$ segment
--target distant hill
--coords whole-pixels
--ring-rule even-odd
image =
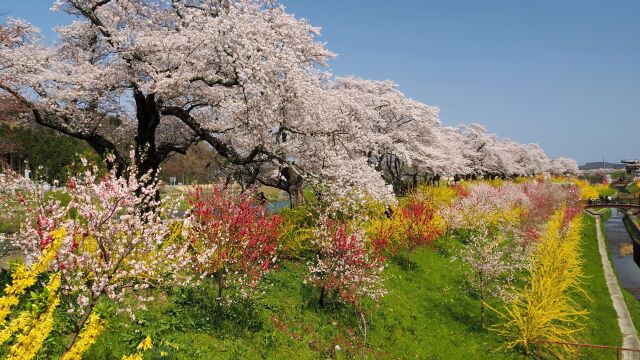
[[[603,166],[603,162],[589,162],[587,163],[579,166],[580,171],[581,170],[586,170],[601,169]],[[604,168],[623,169],[624,169],[624,165],[619,163],[615,163],[605,162],[604,164]]]

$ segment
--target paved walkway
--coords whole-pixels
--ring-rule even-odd
[[[637,332],[628,310],[615,273],[612,268],[609,258],[601,228],[600,216],[595,216],[596,220],[597,234],[599,251],[601,256],[606,281],[612,301],[618,317],[618,321],[623,337],[622,348],[640,349],[640,341],[638,338]],[[631,359],[636,360],[640,359],[640,353],[623,353],[623,359]]]

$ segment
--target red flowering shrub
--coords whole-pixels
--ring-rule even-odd
[[[280,216],[268,214],[265,206],[258,204],[252,194],[235,194],[224,191],[217,187],[210,189],[198,188],[187,195],[193,212],[188,220],[188,234],[194,268],[201,278],[208,277],[214,278],[218,286],[218,302],[220,303],[223,290],[236,284],[244,295],[257,284],[259,280],[271,270],[278,268],[278,239],[280,235]]]
[[[459,184],[455,184],[450,187],[455,190],[457,196],[465,198],[469,196],[470,194],[469,190],[466,187]]]
[[[566,206],[565,217],[567,223],[574,217],[582,211],[580,203],[580,189],[576,186],[572,186],[568,188],[557,183],[547,182],[543,180],[539,180],[535,182],[525,184],[523,190],[528,202],[527,206],[523,212],[521,221],[519,225],[522,235],[522,245],[525,246],[538,240],[540,236],[540,231],[544,225],[561,206]]]
[[[437,222],[435,216],[435,211],[430,205],[420,202],[414,200],[402,207],[395,222],[397,229],[397,235],[403,248],[409,251],[413,251],[418,247],[431,244],[434,240],[442,234],[442,228]]]
[[[396,254],[398,246],[395,241],[396,229],[395,225],[392,220],[386,219],[381,221],[378,221],[371,225],[367,234],[373,251],[380,254],[386,253]]]

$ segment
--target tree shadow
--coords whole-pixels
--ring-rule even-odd
[[[217,294],[216,289],[209,286],[205,286],[198,288],[183,288],[172,294],[170,307],[166,310],[166,314],[173,318],[178,319],[182,327],[201,331],[223,331],[226,336],[230,335],[237,337],[243,336],[247,331],[256,333],[263,329],[265,320],[259,306],[254,299],[241,297],[236,293],[229,291],[220,308],[218,308],[215,301]]]
[[[391,260],[397,265],[405,272],[410,271],[415,271],[419,270],[419,264],[415,261],[410,258],[409,254],[399,254],[392,257]]]

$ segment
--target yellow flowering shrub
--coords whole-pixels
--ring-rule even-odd
[[[130,355],[126,355],[122,357],[122,360],[143,360],[143,353],[137,353]]]
[[[410,197],[415,200],[423,203],[427,202],[437,209],[449,206],[454,202],[458,195],[457,191],[453,187],[447,186],[443,186],[421,185],[414,190]]]
[[[314,228],[317,220],[312,210],[307,206],[297,206],[293,208],[288,208],[281,210],[279,214],[282,220],[281,229],[281,235],[278,241],[282,248],[283,253],[286,257],[295,258],[303,258],[307,252],[311,251],[314,247],[313,239],[314,237]]]
[[[151,337],[147,336],[137,347],[138,351],[134,354],[130,355],[126,355],[122,357],[122,360],[143,360],[143,356],[145,351],[151,349],[153,346]]]
[[[520,176],[522,177],[518,177],[512,180],[513,183],[518,184],[526,183],[534,180],[534,179],[530,177],[526,177]]]
[[[10,348],[6,359],[25,360],[33,359],[41,347],[44,341],[48,336],[53,326],[53,313],[60,301],[58,292],[61,282],[60,274],[53,274],[43,293],[44,297],[43,301],[38,304],[31,304],[31,308],[17,316],[0,334],[0,338],[5,341],[14,334],[16,334],[16,338],[14,343]]]
[[[5,287],[5,295],[0,300],[0,325],[4,324],[8,315],[10,314],[12,307],[18,304],[20,295],[24,294],[26,289],[34,285],[38,276],[46,270],[51,262],[55,257],[66,234],[65,228],[61,228],[51,233],[53,240],[51,244],[44,250],[43,254],[35,264],[28,270],[24,264],[19,264],[12,275],[12,282]]]
[[[599,197],[600,193],[608,188],[608,186],[602,184],[598,184],[594,185],[584,180],[579,180],[577,179],[572,181],[580,188],[580,195],[582,200],[586,200],[590,198],[595,198]]]
[[[502,321],[491,328],[506,340],[501,348],[510,349],[518,349],[525,353],[531,353],[537,341],[544,340],[566,342],[576,342],[575,334],[584,328],[580,321],[588,313],[572,300],[571,294],[584,291],[581,286],[583,277],[580,241],[581,217],[577,216],[572,219],[566,219],[568,212],[564,209],[560,209],[553,216],[548,223],[537,247],[532,256],[532,265],[530,275],[530,284],[522,290],[514,290],[514,299],[508,303],[503,311],[496,310]],[[556,357],[562,358],[571,354],[571,348],[560,347],[551,349]]]
[[[574,181],[567,178],[568,177],[560,176],[554,176],[551,178],[551,182],[555,183],[559,183],[561,184],[566,183],[570,183]]]
[[[497,178],[495,179],[487,180],[487,183],[493,187],[495,188],[499,188],[503,186],[505,181],[499,178]]]
[[[81,360],[83,355],[96,341],[99,335],[106,329],[108,321],[94,313],[92,313],[78,336],[78,339],[67,353],[66,352],[60,360]]]

